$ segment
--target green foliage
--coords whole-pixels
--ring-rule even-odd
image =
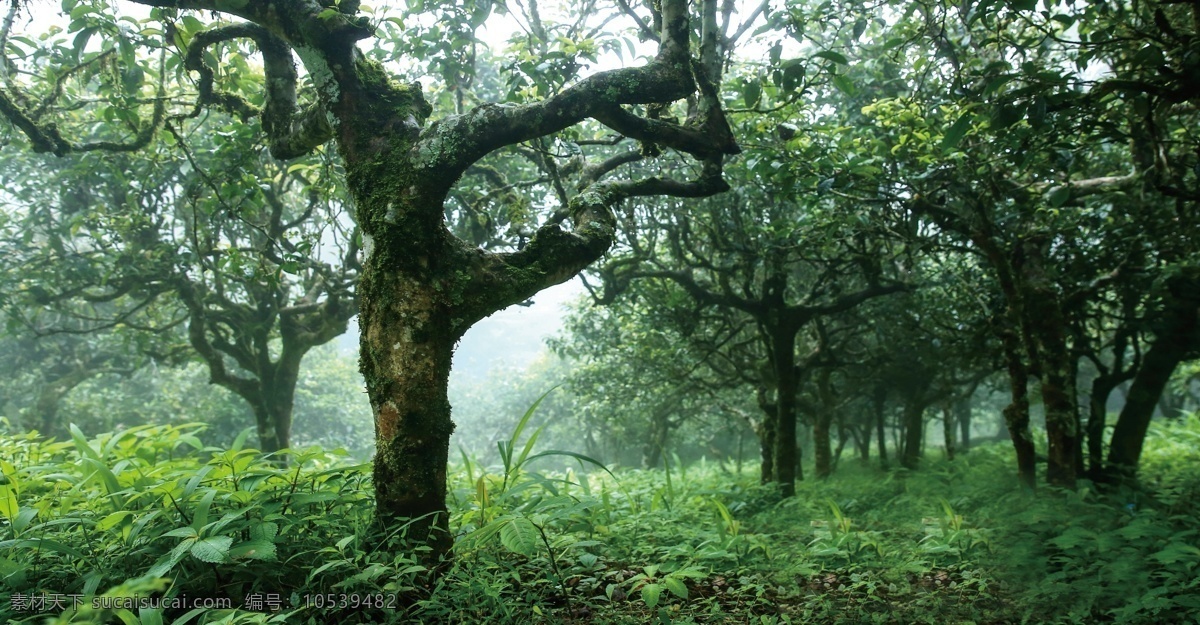
[[[4,438],[3,447],[11,452],[3,466],[6,482],[1,512],[8,521],[2,535],[5,595],[79,595],[86,600],[63,614],[62,622],[107,622],[111,615],[131,623],[186,622],[201,615],[199,622],[217,622],[234,614],[228,610],[208,610],[185,617],[184,612],[151,608],[137,614],[90,609],[92,596],[154,596],[181,601],[184,596],[225,598],[233,609],[270,594],[279,598],[287,614],[298,614],[291,606],[304,605],[300,597],[325,593],[400,592],[422,569],[407,556],[365,549],[347,554],[347,543],[371,543],[368,477],[364,466],[348,464],[336,454],[313,449],[288,452],[293,468],[281,469],[254,451],[241,448],[244,435],[229,449],[206,447],[197,439],[203,425],[138,426],[89,439],[73,426],[71,442],[44,442],[31,435]],[[4,604],[4,616],[23,623],[37,620]],[[318,560],[324,561],[317,569],[291,564]],[[376,582],[386,576],[391,584],[386,591]]]
[[[510,437],[513,472],[465,460],[452,474],[452,527],[457,529],[455,557],[433,584],[413,554],[396,548],[406,526],[378,529],[371,524],[370,485],[366,469],[315,449],[292,453],[292,468],[280,469],[238,442],[226,449],[203,446],[200,425],[140,427],[89,438],[76,430],[69,442],[46,442],[27,435],[0,439],[8,454],[0,464],[0,583],[6,598],[48,594],[84,595],[81,606],[37,613],[0,603],[0,616],[16,623],[79,623],[458,622],[736,623],[753,622],[1184,622],[1200,613],[1197,489],[1200,479],[1188,461],[1200,436],[1200,418],[1155,426],[1147,453],[1147,491],[1109,498],[1092,492],[1027,494],[1012,482],[994,479],[1012,463],[1008,446],[986,446],[916,473],[849,466],[834,480],[799,483],[796,497],[781,501],[774,487],[759,485],[704,463],[662,471],[545,472],[533,468],[534,446],[519,464],[525,438]],[[229,608],[194,609],[178,604],[128,610],[116,597],[226,597]],[[260,604],[265,596],[274,596],[277,610]]]

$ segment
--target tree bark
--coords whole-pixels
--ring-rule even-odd
[[[1076,481],[1078,439],[1078,415],[1074,392],[1072,359],[1066,344],[1066,329],[1060,304],[1045,267],[1042,237],[1031,236],[1024,241],[1023,251],[1025,255],[1021,273],[1025,287],[1022,298],[1022,307],[1032,340],[1028,347],[1039,371],[1041,394],[1044,408],[1048,443],[1047,481],[1053,485],[1074,489]]]
[[[256,401],[252,405],[256,420],[256,430],[261,450],[266,453],[273,453],[290,447],[290,430],[292,423],[295,393],[302,358],[287,353],[260,378],[260,386]]]
[[[1097,376],[1093,381],[1089,401],[1089,416],[1086,426],[1086,440],[1088,463],[1088,475],[1094,481],[1101,481],[1104,477],[1104,436],[1107,418],[1107,407],[1108,399],[1114,389],[1129,376],[1122,374],[1104,374]]]
[[[1016,457],[1019,481],[1025,487],[1031,490],[1036,489],[1036,459],[1035,450],[1029,426],[1030,421],[1028,391],[1028,369],[1021,355],[1020,340],[1014,331],[1006,329],[1000,332],[1008,373],[1010,388],[1010,403],[1003,411],[1006,426],[1013,443]]]
[[[781,494],[785,497],[792,497],[795,493],[797,454],[796,436],[797,416],[796,407],[797,379],[795,361],[795,329],[778,327],[770,330],[773,367],[778,386],[777,406],[777,425],[774,456],[776,481],[780,484]]]
[[[814,474],[817,479],[826,479],[832,475],[833,469],[833,455],[831,443],[831,415],[820,410],[814,417],[813,426],[813,438]]]
[[[1112,436],[1108,460],[1109,472],[1126,480],[1135,478],[1147,430],[1159,398],[1178,364],[1192,353],[1200,342],[1200,309],[1200,279],[1193,275],[1174,279],[1168,286],[1171,292],[1168,299],[1162,326],[1153,343],[1144,355],[1141,367],[1135,376],[1129,390],[1126,403],[1119,416]]]
[[[374,464],[374,480],[378,520],[387,528],[409,523],[405,538],[430,545],[434,554],[447,554],[452,543],[446,506],[446,471],[450,436],[454,429],[447,392],[453,349],[462,332],[452,326],[453,310],[448,304],[446,290],[437,288],[443,276],[415,279],[393,269],[380,271],[381,258],[373,255],[365,265],[359,288],[361,311],[360,364],[374,416],[377,446]]]
[[[959,426],[959,448],[964,452],[968,451],[971,445],[971,434],[972,406],[970,396],[961,399],[955,404],[956,416],[956,420]]]
[[[864,464],[869,464],[872,424],[868,422],[853,428],[851,432],[855,439],[856,446],[860,460]]]
[[[955,409],[948,403],[943,406],[942,412],[943,414],[943,438],[945,454],[948,460],[954,460],[956,451],[956,428]]]
[[[877,388],[874,394],[873,401],[877,443],[881,466],[886,469],[888,467],[887,446],[885,434],[885,412],[886,390],[882,388]]]
[[[649,431],[643,449],[643,468],[655,468],[661,465],[662,457],[667,445],[671,427],[669,416],[674,411],[676,404],[672,401],[667,404],[661,405],[655,408],[651,415],[651,421]]]
[[[33,407],[34,418],[39,422],[40,433],[44,436],[49,437],[65,431],[58,418],[59,409],[63,398],[72,390],[94,375],[95,373],[81,366],[76,366],[66,373],[49,382],[42,384],[38,391],[37,397]]]
[[[775,403],[768,400],[768,389],[760,387],[757,391],[758,406],[763,413],[763,420],[752,424],[759,442],[761,459],[760,466],[760,483],[765,484],[775,481],[775,447],[776,425],[778,414],[778,409]]]
[[[832,475],[835,462],[831,447],[831,427],[834,416],[834,408],[835,400],[831,383],[832,368],[822,367],[816,374],[816,383],[818,400],[815,406],[813,424],[814,466],[814,474],[817,479],[827,479]],[[844,436],[839,442],[839,455],[844,443]]]
[[[903,420],[905,424],[905,441],[901,463],[905,468],[914,469],[918,467],[921,454],[922,442],[924,431],[924,414],[926,406],[925,400],[919,396],[913,396],[904,405]]]

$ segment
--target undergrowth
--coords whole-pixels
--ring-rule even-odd
[[[286,452],[287,466],[243,447],[244,436],[230,450],[205,447],[200,425],[136,428],[88,440],[76,430],[70,442],[46,442],[27,435],[0,437],[0,593],[0,619],[15,623],[503,623],[1185,623],[1200,619],[1200,509],[1200,420],[1155,425],[1147,444],[1140,491],[1101,493],[1086,485],[1075,492],[1022,492],[1013,480],[1011,452],[1003,445],[978,448],[952,462],[929,460],[920,471],[885,470],[849,463],[829,482],[800,482],[794,498],[781,499],[773,488],[705,464],[611,474],[588,458],[567,452],[534,452],[539,432],[522,433],[527,417],[501,448],[502,466],[483,467],[466,456],[451,470],[451,525],[457,533],[454,559],[435,577],[407,547],[403,529],[374,527],[369,466],[352,464],[336,453],[315,449]],[[563,472],[539,471],[537,460],[548,455],[566,456],[578,465]],[[121,597],[157,598],[139,605]]]

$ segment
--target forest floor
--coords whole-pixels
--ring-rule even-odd
[[[316,449],[293,453],[287,469],[267,463],[253,450],[204,448],[196,426],[141,428],[53,444],[26,436],[0,436],[0,447],[13,452],[0,462],[0,621],[15,623],[344,623],[1193,623],[1200,621],[1200,419],[1174,423],[1155,423],[1143,461],[1141,490],[1101,493],[1084,482],[1077,491],[1023,491],[1014,483],[1011,450],[1003,444],[984,445],[949,461],[930,453],[919,470],[882,470],[877,464],[844,458],[833,479],[798,483],[797,495],[783,500],[774,488],[710,463],[652,471],[541,471],[523,455],[490,469],[468,461],[451,472],[451,525],[457,534],[454,559],[432,579],[418,551],[403,547],[402,527],[381,535],[372,527],[369,466],[344,464],[335,454]],[[170,599],[166,605],[121,605],[128,597]],[[225,605],[185,604],[183,598],[220,599]]]

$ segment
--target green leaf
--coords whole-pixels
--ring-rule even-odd
[[[228,536],[216,536],[195,541],[191,546],[189,550],[192,556],[204,562],[211,563],[220,563],[227,560],[229,552],[233,539]]]
[[[742,95],[744,103],[747,108],[753,108],[757,106],[761,97],[761,85],[757,79],[747,79],[742,81]]]
[[[77,450],[83,455],[98,461],[100,457],[96,450],[90,445],[80,429],[73,423],[69,425],[69,430]]]
[[[182,527],[171,530],[162,534],[165,537],[173,537],[194,538],[198,537],[198,531],[190,526]]]
[[[865,31],[867,26],[867,21],[861,18],[857,20],[854,26],[852,35],[855,40],[859,39]]]
[[[82,463],[95,471],[94,475],[99,475],[101,480],[105,486],[106,492],[110,497],[122,490],[116,477],[108,466],[97,458],[84,458]],[[118,503],[114,498],[114,506]]]
[[[832,78],[833,85],[840,91],[852,97],[858,91],[851,79],[844,75],[837,75]]]
[[[1067,186],[1054,186],[1046,194],[1047,200],[1051,207],[1058,208],[1064,205],[1071,198],[1071,189]]]
[[[12,519],[12,526],[14,530],[14,535],[18,535],[26,529],[30,523],[38,514],[38,510],[34,508],[24,507],[19,509],[16,519]]]
[[[792,60],[784,63],[781,78],[781,87],[786,91],[793,91],[801,85],[805,76],[806,68],[804,64],[798,60]]]
[[[984,96],[990,95],[999,91],[1007,83],[1017,78],[1017,75],[1013,74],[1004,74],[990,79],[984,87],[983,92]]]
[[[17,516],[19,509],[19,505],[15,489],[8,485],[0,486],[0,514],[11,521]]]
[[[228,557],[231,559],[276,560],[276,545],[272,542],[263,538],[244,542],[229,550]]]
[[[138,619],[138,623],[141,625],[163,625],[162,612],[162,608],[153,608],[144,607],[139,608]]]
[[[159,577],[164,575],[172,569],[187,553],[193,541],[189,539],[182,542],[174,547],[170,552],[159,559],[147,572],[147,576],[154,577]]]
[[[278,534],[278,524],[271,522],[254,524],[250,529],[250,535],[251,539],[272,541]],[[356,538],[353,535],[349,538]],[[338,545],[340,547],[345,545]]]
[[[1021,105],[1002,105],[993,114],[991,118],[991,128],[994,130],[1001,130],[1010,127],[1023,119],[1025,114],[1025,107]]]
[[[99,522],[95,526],[98,531],[105,531],[119,525],[131,524],[132,511],[123,510],[109,514]]]
[[[838,64],[844,65],[848,65],[849,63],[848,59],[843,55],[834,51],[827,50],[816,53],[811,57],[825,59]]]
[[[509,519],[499,530],[501,544],[512,552],[528,556],[533,555],[536,549],[538,538],[538,530],[531,520],[525,517],[517,516]]]
[[[533,455],[526,459],[527,463],[539,458],[551,456],[564,456],[574,458],[579,461],[588,463],[603,470],[615,479],[616,477],[603,463],[586,455],[575,452],[560,450],[548,450]]]
[[[647,584],[641,587],[641,596],[647,607],[652,609],[658,605],[663,586],[655,583],[653,584]]]
[[[944,149],[953,149],[958,145],[971,126],[972,116],[963,113],[945,133],[940,146]]]
[[[217,491],[214,489],[209,489],[202,497],[194,512],[191,527],[198,533],[207,525],[210,508]]]
[[[673,594],[679,598],[685,600],[688,598],[688,591],[685,584],[679,579],[675,577],[669,576],[662,580],[663,585]]]
[[[72,46],[75,57],[78,60],[85,48],[91,36],[96,33],[99,29],[93,26],[82,29],[75,37],[72,43]]]
[[[236,438],[229,451],[237,452],[242,450],[245,445],[247,439],[254,430],[254,428],[250,427],[242,430]]]
[[[43,551],[52,551],[75,557],[83,560],[85,556],[73,548],[59,542],[53,540],[42,538],[28,538],[26,539],[19,539],[0,541],[0,551],[4,551],[23,547]]]

